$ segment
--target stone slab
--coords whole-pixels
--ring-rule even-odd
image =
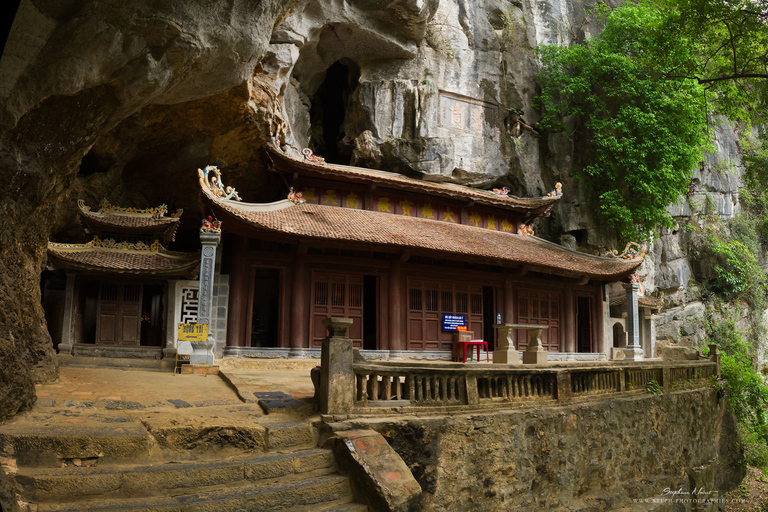
[[[365,503],[373,510],[385,510],[395,512],[405,512],[412,509],[421,497],[422,489],[407,465],[381,434],[373,430],[348,430],[335,433],[336,437],[333,442],[338,464],[349,474],[355,500]]]

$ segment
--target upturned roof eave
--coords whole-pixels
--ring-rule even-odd
[[[271,163],[271,170],[278,172],[299,173],[314,177],[331,178],[366,185],[373,184],[390,189],[414,193],[422,193],[463,202],[504,209],[530,216],[549,216],[552,208],[563,196],[544,197],[529,199],[512,196],[495,196],[489,191],[452,183],[440,183],[412,178],[396,173],[342,165],[311,162],[294,158],[277,149],[272,143],[266,143],[263,147]],[[375,173],[386,173],[392,176],[379,175]]]

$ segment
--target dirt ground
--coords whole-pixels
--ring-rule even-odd
[[[727,501],[725,508],[726,512],[768,512],[768,474],[759,469],[749,466],[747,476],[743,481],[740,487],[726,494],[724,497]]]

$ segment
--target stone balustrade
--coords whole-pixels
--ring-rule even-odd
[[[717,351],[711,358],[694,361],[655,361],[588,363],[553,363],[538,367],[474,363],[371,362],[352,357],[352,343],[340,329],[334,329],[335,322],[342,326],[342,319],[327,319],[330,335],[324,345],[323,364],[332,360],[331,367],[321,369],[326,385],[320,387],[322,412],[328,414],[373,413],[399,409],[415,411],[431,408],[451,409],[499,407],[527,403],[563,403],[593,396],[635,393],[644,391],[649,382],[654,381],[660,389],[671,390],[682,387],[703,387],[709,385],[710,377],[719,375]],[[352,378],[334,379],[335,372]],[[330,352],[339,350],[339,356]]]

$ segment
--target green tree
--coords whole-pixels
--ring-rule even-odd
[[[694,79],[706,89],[714,112],[726,115],[730,118],[748,121],[764,114],[768,101],[768,3],[764,0],[658,0],[658,3],[649,3],[649,7],[658,11],[664,18],[663,26],[667,39],[678,38],[685,41],[694,52],[681,62],[678,67],[658,70],[666,77],[684,77]]]
[[[656,227],[672,225],[673,221],[665,209],[687,190],[692,172],[700,160],[708,140],[706,125],[706,100],[703,87],[696,79],[673,74],[696,57],[696,46],[686,39],[669,38],[666,33],[668,18],[664,11],[646,3],[625,3],[611,12],[603,6],[598,14],[604,17],[605,27],[599,36],[570,47],[544,46],[538,48],[542,69],[539,78],[542,88],[539,98],[542,110],[541,128],[556,132],[566,130],[566,121],[573,120],[573,133],[580,148],[584,148],[581,165],[573,170],[596,195],[601,212],[622,239],[650,239]]]

